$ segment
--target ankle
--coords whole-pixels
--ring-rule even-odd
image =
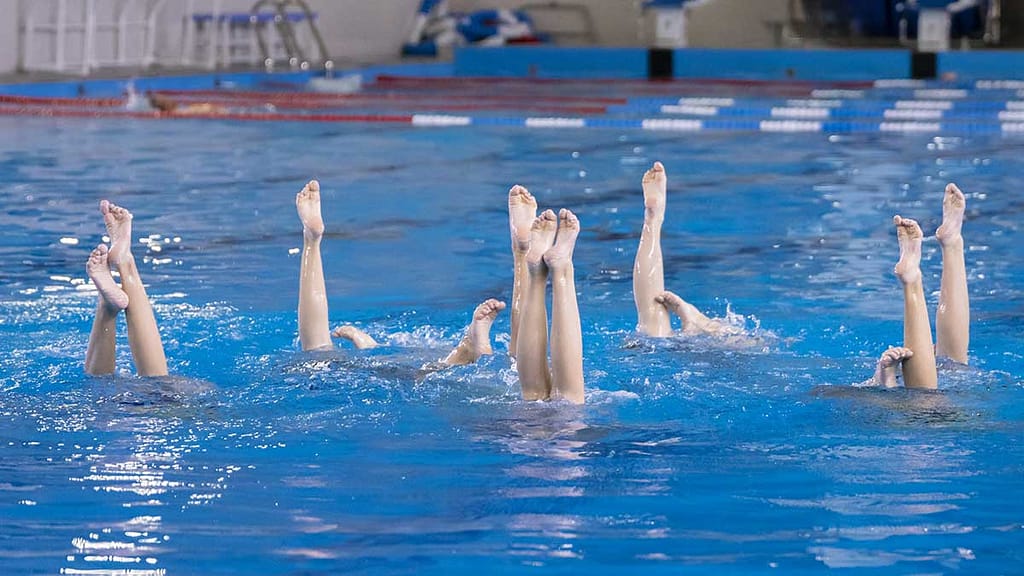
[[[958,231],[957,233],[948,235],[942,235],[936,234],[936,238],[943,251],[950,250],[950,249],[963,251],[964,244],[963,237]]]
[[[644,216],[644,220],[646,224],[660,226],[664,223],[665,214],[664,209],[654,209],[645,207]]]

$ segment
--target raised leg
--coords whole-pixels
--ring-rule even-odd
[[[379,344],[368,334],[364,331],[352,325],[345,325],[334,329],[331,333],[332,337],[342,338],[348,340],[358,349],[368,349],[377,347]]]
[[[543,256],[553,244],[556,232],[557,218],[551,210],[545,210],[534,221],[531,226],[530,248],[526,256],[528,274],[521,304],[520,322],[516,356],[517,369],[524,399],[531,400],[543,400],[550,398],[551,388],[551,377],[547,357],[548,340],[546,298],[546,287],[548,275],[548,266],[544,261]]]
[[[883,386],[887,388],[893,388],[897,386],[897,368],[907,359],[913,356],[913,350],[903,347],[891,347],[882,354],[877,362],[873,380],[875,384]]]
[[[544,261],[550,271],[552,286],[551,363],[552,387],[555,395],[579,404],[584,402],[584,384],[581,324],[574,281],[573,251],[579,231],[579,220],[570,210],[562,209],[559,215],[560,220],[555,244],[544,254]]]
[[[324,230],[324,224],[321,213],[321,205],[319,183],[312,179],[296,196],[296,208],[303,227],[303,249],[301,257],[298,314],[298,325],[300,342],[303,350],[324,349],[333,347],[330,335],[327,299],[320,246]]]
[[[510,337],[509,352],[515,358],[518,342],[518,336],[524,286],[528,275],[526,256],[530,246],[531,225],[536,217],[537,205],[536,201],[524,186],[515,185],[510,189],[508,199],[509,218],[514,270],[514,276],[510,315]]]
[[[121,287],[129,300],[125,310],[129,345],[138,375],[143,376],[163,376],[168,374],[166,359],[154,313],[131,251],[132,233],[132,214],[126,209],[102,200],[100,207],[111,243],[108,256],[110,266],[119,270],[121,281]]]
[[[450,366],[474,363],[483,355],[489,355],[493,353],[490,337],[491,327],[498,313],[506,307],[506,303],[493,299],[488,299],[478,305],[474,311],[471,323],[467,328],[465,336],[455,348],[440,362]]]
[[[969,327],[970,322],[969,301],[964,254],[964,244],[961,232],[965,209],[965,196],[955,184],[951,183],[946,186],[943,204],[943,222],[935,233],[942,250],[942,270],[939,301],[936,313],[936,353],[964,364],[968,363]]]
[[[129,300],[127,294],[118,287],[112,277],[109,267],[107,245],[101,244],[91,253],[86,266],[87,274],[93,282],[99,294],[95,315],[85,359],[85,373],[93,375],[112,374],[115,370],[116,348],[116,318],[119,313],[128,306]]]
[[[633,278],[633,289],[638,318],[637,330],[646,335],[656,337],[664,337],[671,334],[670,316],[663,306],[654,299],[664,291],[664,274],[660,235],[664,219],[667,190],[667,180],[663,165],[659,162],[655,162],[652,168],[645,173],[642,182],[644,198],[644,219],[640,242],[634,263]]]
[[[908,388],[937,389],[937,375],[934,349],[931,337],[931,329],[924,294],[920,267],[922,232],[916,221],[909,219],[904,219],[897,215],[893,218],[896,226],[901,257],[893,270],[903,287],[904,299],[904,347],[909,349],[914,353],[903,362],[904,385]]]

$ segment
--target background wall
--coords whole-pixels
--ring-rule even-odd
[[[19,0],[0,0],[0,14],[7,15],[0,19],[0,74],[11,72],[16,69],[18,52],[18,14]]]
[[[453,11],[470,11],[487,8],[519,8],[526,4],[543,7],[530,10],[541,28],[561,32],[555,36],[559,44],[573,45],[634,46],[648,44],[653,36],[653,13],[641,10],[643,0],[448,0]],[[319,24],[330,54],[341,67],[398,60],[401,46],[412,28],[420,0],[306,0],[319,15]],[[691,47],[723,47],[763,48],[777,45],[779,24],[786,19],[789,0],[698,0],[688,5],[687,41]],[[29,5],[42,9],[54,0],[0,0],[0,74],[13,72],[18,64],[20,19]],[[183,24],[186,16],[188,0],[168,0],[162,12],[156,42],[158,61],[167,66],[181,65]],[[1024,45],[1024,0],[1003,0],[1004,47]],[[222,0],[222,10],[244,12],[250,9],[255,0]],[[193,0],[194,12],[211,11],[213,0]],[[45,58],[51,49],[46,42],[33,47],[33,55]],[[97,0],[101,12],[109,13],[114,0]],[[111,42],[107,37],[103,49],[109,51]],[[77,0],[68,0],[71,6],[80,5]],[[587,36],[588,21],[593,34]],[[584,7],[585,13],[572,7]]]
[[[689,46],[721,48],[727,47],[746,48],[766,48],[780,46],[779,27],[788,20],[788,12],[789,0],[760,0],[753,2],[742,0],[720,0],[696,5],[687,10],[688,23],[686,36]]]

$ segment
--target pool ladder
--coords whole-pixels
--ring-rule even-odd
[[[334,63],[330,58],[325,43],[316,23],[316,16],[304,0],[258,0],[250,10],[252,22],[256,22],[265,7],[270,6],[274,13],[273,22],[290,68],[306,70],[310,65],[310,61],[302,44],[299,40],[293,23],[306,23],[319,53],[319,61],[328,77],[333,73]],[[264,35],[264,27],[256,25],[254,30],[261,58],[265,68],[270,72],[275,67],[276,61],[271,52],[271,47]],[[296,19],[287,11],[291,5],[300,11],[303,17]]]

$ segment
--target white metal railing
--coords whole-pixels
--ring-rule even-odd
[[[990,0],[986,11],[985,18],[984,39],[987,44],[992,45],[997,45],[1001,43],[1002,9],[1001,0]]]
[[[222,0],[212,0],[201,4],[210,11],[200,16],[196,11],[196,0],[186,0],[185,9],[182,19],[181,65],[188,66],[201,63],[208,69],[217,68],[220,39],[220,29],[218,24],[223,13],[223,5]]]
[[[313,53],[318,53],[320,64],[327,68],[333,67],[316,23],[317,17],[302,0],[257,0],[248,11],[226,10],[223,0],[187,0],[184,5],[180,64],[184,66],[198,65],[211,69],[239,64],[263,65],[270,69],[280,60],[293,68],[308,68],[314,60]]]
[[[155,61],[156,18],[166,0],[22,0],[19,13],[23,15],[20,28],[19,66],[22,70],[31,71],[76,72],[87,74],[96,68],[108,66],[151,66]],[[110,54],[99,49],[103,40],[109,40]]]
[[[330,58],[324,41],[317,25],[317,17],[304,0],[258,0],[251,9],[251,15],[254,21],[260,13],[263,6],[270,5],[273,9],[273,22],[280,38],[289,66],[295,68],[308,69],[312,59],[310,55],[314,47],[320,56],[318,61],[330,74],[333,69],[333,62]],[[255,32],[264,64],[268,69],[272,68],[275,60],[273,53],[262,34],[262,28],[256,28]],[[298,34],[292,20],[299,24],[306,24],[307,35]],[[296,12],[290,12],[288,8],[294,8]]]

